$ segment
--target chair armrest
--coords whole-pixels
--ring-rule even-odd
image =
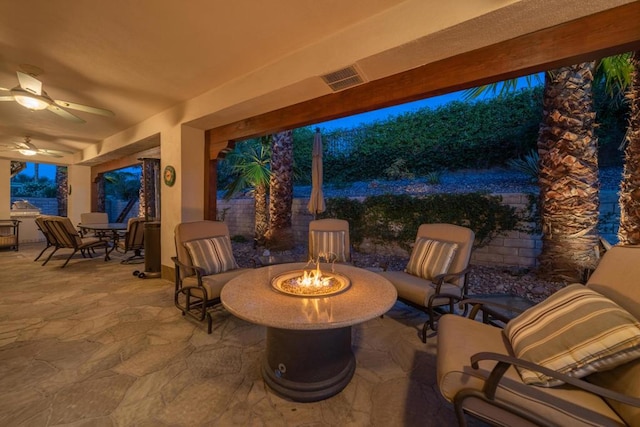
[[[481,352],[471,356],[471,365],[474,369],[478,369],[478,363],[483,360],[492,360],[498,362],[491,372],[485,383],[483,390],[484,396],[491,400],[494,400],[497,388],[504,374],[510,366],[519,366],[534,371],[539,372],[550,377],[560,380],[568,384],[604,398],[612,399],[625,404],[636,407],[640,407],[640,398],[630,396],[607,389],[577,378],[569,376],[525,360],[519,359],[515,357],[497,353],[487,352]]]
[[[177,257],[173,257],[171,258],[174,263],[178,272],[180,268],[182,268],[188,270],[193,270],[196,274],[199,288],[200,287],[202,286],[202,277],[206,275],[204,269],[200,267],[195,266],[191,266],[183,263],[178,260]]]
[[[490,306],[500,308],[514,312],[521,313],[526,310],[507,305],[485,300],[479,299],[468,298],[460,301],[459,304],[462,305],[471,305],[472,308],[468,316],[471,319],[475,319],[479,311],[485,306]]]
[[[468,267],[456,273],[446,273],[435,276],[432,281],[436,285],[435,293],[439,295],[442,286],[446,279],[450,279],[465,276],[469,271]]]

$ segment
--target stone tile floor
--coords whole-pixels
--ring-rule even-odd
[[[398,302],[387,315],[353,327],[353,341],[357,364],[356,374],[350,384],[336,396],[317,403],[297,403],[280,398],[264,385],[260,372],[260,362],[264,353],[265,329],[234,317],[221,308],[214,313],[214,333],[207,335],[205,325],[185,319],[173,305],[173,283],[162,279],[139,279],[131,273],[144,265],[122,265],[116,253],[108,263],[99,258],[83,259],[79,254],[62,270],[62,257],[55,257],[44,267],[33,260],[44,244],[23,244],[19,252],[0,250],[0,426],[365,426],[444,426],[457,425],[452,408],[440,395],[435,384],[435,337],[424,345],[417,336],[425,317]],[[481,425],[471,419],[471,425]]]

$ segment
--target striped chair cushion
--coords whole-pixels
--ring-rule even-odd
[[[313,230],[311,233],[312,245],[311,243],[312,252],[310,255],[311,259],[316,260],[320,257],[321,259],[332,262],[347,262],[345,243],[345,231],[325,231]]]
[[[234,257],[230,240],[228,236],[218,236],[185,242],[184,244],[188,251],[193,265],[204,269],[206,275],[215,274],[238,268],[237,262]]]
[[[579,378],[595,372],[608,370],[640,357],[640,322],[629,313],[612,301],[598,293],[580,284],[572,284],[557,292],[541,303],[527,310],[509,322],[503,332],[511,343],[515,356],[535,363],[561,373]],[[520,368],[519,373],[525,383],[550,387],[562,384],[562,382],[539,373]]]
[[[433,240],[426,238],[418,238],[411,253],[410,259],[406,267],[405,272],[428,280],[432,280],[438,275],[447,273],[457,250],[458,245],[454,243]]]

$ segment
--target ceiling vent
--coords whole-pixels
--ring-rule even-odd
[[[359,73],[355,66],[350,66],[321,76],[327,85],[335,92],[342,90],[361,84],[365,81]]]

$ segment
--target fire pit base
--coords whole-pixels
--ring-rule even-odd
[[[269,327],[267,329],[265,361],[263,365],[263,377],[266,384],[277,393],[292,400],[300,402],[311,402],[326,399],[340,392],[350,381],[355,371],[355,359],[351,346],[351,326],[342,328],[319,330],[288,330]]]

